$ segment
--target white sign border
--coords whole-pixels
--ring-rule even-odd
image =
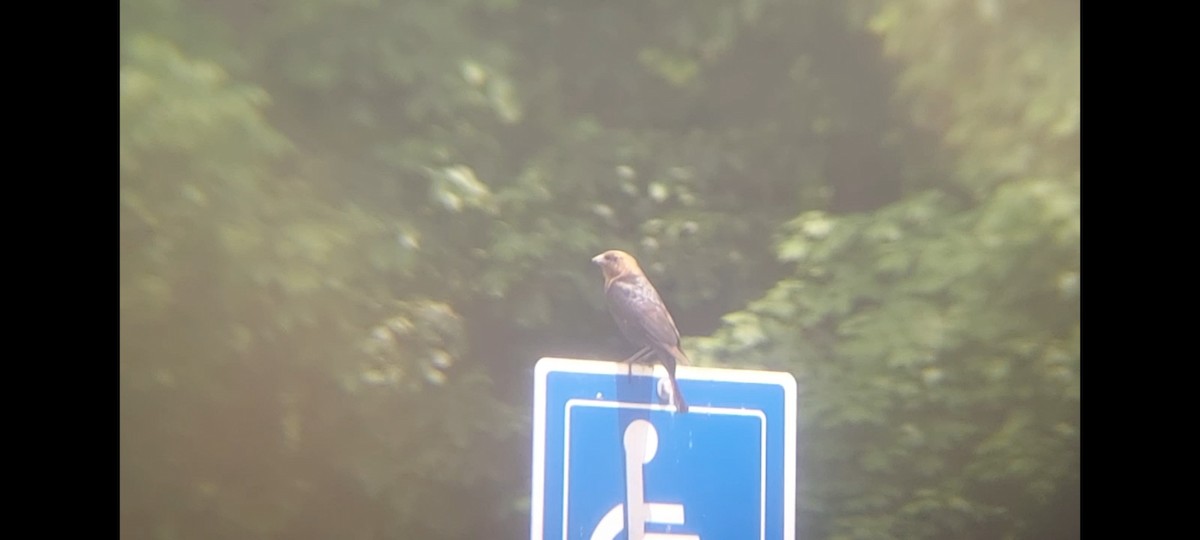
[[[617,375],[625,373],[627,365],[616,361],[543,357],[535,365],[535,386],[533,415],[532,484],[530,506],[530,540],[544,540],[544,533],[546,406],[546,385],[549,372],[609,374]],[[678,366],[676,374],[677,379],[776,384],[784,388],[784,506],[783,511],[784,525],[783,540],[795,540],[796,469],[797,383],[791,373],[751,370]],[[657,378],[666,376],[665,368],[656,364],[651,372],[645,365],[634,365],[633,369],[641,374],[653,373]]]
[[[570,455],[569,450],[570,438],[571,408],[579,406],[587,406],[597,408],[607,408],[670,411],[674,411],[674,407],[665,405],[572,398],[567,401],[564,421],[563,472],[563,539],[567,538],[569,530],[568,509],[568,497],[570,481],[569,475]],[[758,418],[760,425],[760,497],[759,508],[760,540],[765,540],[766,473],[767,461],[767,421],[765,413],[757,409],[739,409],[699,406],[689,407],[689,413],[701,413],[732,416],[746,416]]]

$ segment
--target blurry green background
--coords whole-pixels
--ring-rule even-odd
[[[667,301],[696,364],[791,371],[800,382],[800,539],[1070,538],[1079,536],[1079,213],[1080,29],[1078,0],[122,0],[121,7],[120,127],[121,537],[131,539],[470,539],[527,537],[532,367],[544,355],[619,359],[631,352],[604,309],[600,276],[588,258],[609,247],[634,252]]]

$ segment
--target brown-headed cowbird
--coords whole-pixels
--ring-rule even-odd
[[[657,292],[634,258],[626,252],[611,250],[592,258],[592,262],[601,267],[605,280],[605,293],[608,307],[618,326],[626,338],[641,349],[623,362],[631,365],[653,354],[662,362],[668,374],[679,412],[687,412],[687,406],[680,391],[675,377],[676,365],[691,363],[680,347],[680,335],[672,318]]]

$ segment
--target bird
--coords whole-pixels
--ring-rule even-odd
[[[617,325],[626,339],[641,349],[622,362],[628,365],[631,373],[633,363],[643,361],[652,355],[657,357],[667,370],[678,412],[686,412],[688,408],[677,383],[675,374],[677,365],[691,363],[681,348],[681,337],[673,319],[657,291],[646,276],[633,256],[620,250],[608,250],[590,259],[601,269],[605,280],[604,287],[607,306]]]

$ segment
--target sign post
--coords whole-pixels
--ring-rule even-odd
[[[795,540],[796,460],[796,381],[789,373],[682,366],[677,370],[677,378],[690,409],[680,414],[668,400],[670,393],[663,367],[634,366],[634,374],[628,377],[625,363],[543,357],[536,366],[534,411],[531,516],[531,540]]]

